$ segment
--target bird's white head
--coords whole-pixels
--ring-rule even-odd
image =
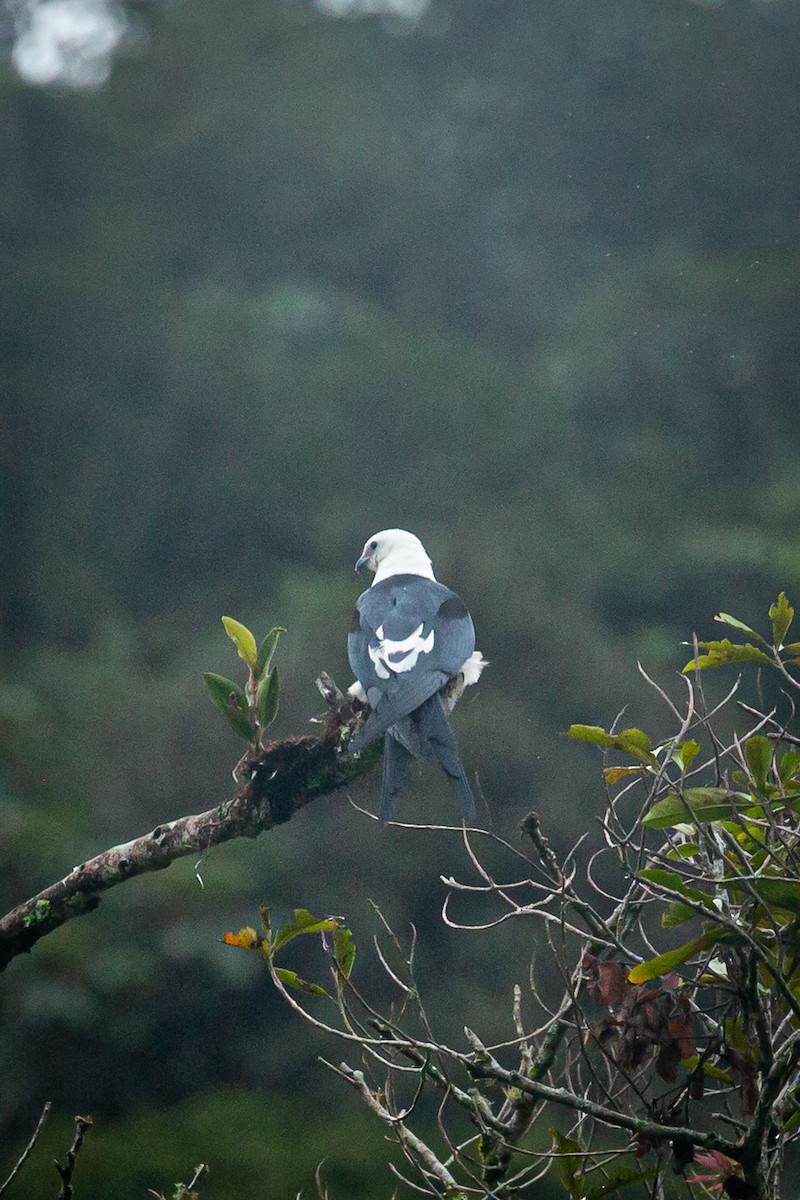
[[[378,532],[367,539],[361,556],[356,565],[356,571],[366,566],[375,573],[373,585],[391,576],[401,574],[412,574],[431,579],[435,579],[431,561],[419,539],[412,533],[399,529],[389,529]]]

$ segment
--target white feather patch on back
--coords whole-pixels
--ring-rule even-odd
[[[382,624],[376,631],[376,637],[380,640],[377,647],[368,646],[368,651],[378,677],[382,679],[389,679],[390,672],[402,673],[412,670],[416,665],[420,654],[432,652],[434,644],[434,633],[432,629],[426,638],[421,635],[425,624],[421,623],[408,638],[396,641],[385,637]]]

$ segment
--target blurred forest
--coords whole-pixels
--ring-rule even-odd
[[[635,664],[667,684],[688,657],[682,643],[722,608],[753,620],[779,588],[800,596],[800,442],[797,395],[800,288],[800,110],[796,102],[800,12],[792,0],[662,0],[356,2],[149,0],[106,6],[117,32],[105,69],[70,73],[86,48],[39,77],[19,49],[41,9],[76,11],[91,0],[4,1],[0,30],[3,405],[0,409],[0,902],[5,911],[104,847],[228,798],[239,744],[206,697],[200,671],[232,672],[234,658],[218,617],[227,612],[263,634],[274,623],[288,627],[278,653],[284,696],[275,736],[306,732],[322,705],[313,680],[321,668],[348,684],[345,638],[359,585],[351,569],[367,534],[397,524],[421,535],[440,577],[466,598],[490,669],[454,715],[467,769],[480,775],[482,817],[509,838],[532,806],[562,850],[588,827],[601,798],[593,758],[556,736],[573,720],[609,724],[625,703],[636,723],[654,729],[662,717]],[[211,1162],[203,1198],[311,1196],[320,1159],[333,1200],[393,1194],[382,1131],[315,1059],[325,1048],[283,1008],[260,964],[219,944],[222,932],[251,922],[259,902],[346,915],[369,967],[373,898],[402,930],[412,920],[420,932],[420,975],[443,1036],[467,1023],[507,1031],[510,984],[526,977],[530,946],[517,932],[471,939],[442,927],[440,878],[462,855],[457,836],[377,828],[337,793],[259,840],[216,849],[197,869],[189,860],[115,890],[97,913],[61,928],[0,978],[0,1177],[16,1156],[49,1097],[55,1111],[33,1161],[9,1197],[56,1195],[52,1156],[63,1156],[77,1111],[95,1118],[76,1176],[79,1196],[143,1197]],[[402,811],[408,820],[452,819],[452,797],[439,773],[421,769]],[[379,780],[370,776],[352,798],[374,808]]]

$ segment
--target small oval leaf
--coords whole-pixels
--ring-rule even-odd
[[[346,928],[340,927],[334,930],[333,938],[334,942],[334,955],[339,973],[345,978],[349,978],[354,962],[356,950],[351,931]]]
[[[755,637],[759,637],[758,633],[741,621],[727,613],[721,612],[714,617],[715,621],[728,625],[740,631]]]
[[[259,681],[268,673],[280,634],[285,633],[285,627],[274,627],[266,636],[258,650],[253,667],[254,677]]]
[[[766,785],[772,761],[772,746],[768,739],[761,735],[750,737],[745,744],[745,756],[757,790],[763,794]]]
[[[252,667],[256,661],[257,651],[255,639],[251,631],[244,625],[232,618],[224,616],[221,619],[227,634],[235,644],[240,658]]]
[[[276,954],[278,950],[299,935],[319,933],[335,930],[340,927],[338,921],[334,918],[316,918],[306,909],[297,909],[294,913],[294,920],[289,922],[276,931],[272,940],[272,955]]]
[[[691,739],[681,743],[679,753],[679,759],[681,767],[685,770],[689,767],[701,748],[697,741]]]
[[[654,829],[670,828],[683,823],[698,821],[709,822],[729,817],[742,806],[752,806],[752,798],[720,788],[686,788],[682,795],[674,793],[655,803],[643,820],[643,824]]]
[[[580,724],[572,724],[567,732],[567,736],[573,739],[599,745],[604,747],[611,748],[615,746],[615,738],[600,727]]]
[[[650,753],[650,740],[647,734],[637,728],[629,728],[621,731],[616,740],[616,744],[622,749],[632,753],[638,751],[644,753]]]
[[[254,742],[254,733],[250,719],[247,699],[242,688],[234,682],[217,674],[207,672],[202,675],[213,703],[222,710],[234,730],[247,742]]]
[[[667,974],[678,966],[685,962],[695,954],[709,948],[716,940],[712,934],[706,934],[693,939],[683,946],[660,955],[648,962],[642,963],[630,970],[628,975],[629,981],[633,984],[645,983],[659,976]]]
[[[273,967],[275,974],[282,983],[289,986],[298,991],[306,994],[326,996],[327,993],[324,988],[317,984],[302,979],[296,972],[285,968]]]
[[[784,787],[791,781],[795,779],[800,768],[800,754],[796,751],[787,751],[781,757],[778,770],[779,776],[781,783]]]
[[[635,776],[641,777],[646,768],[643,766],[635,767],[612,767],[604,768],[603,775],[606,783],[610,786],[614,785],[624,778]]]
[[[258,686],[256,697],[256,707],[261,724],[266,729],[275,719],[278,710],[280,691],[280,683],[277,668],[273,668],[266,677],[262,679]]]
[[[667,909],[662,913],[661,922],[663,928],[671,928],[678,927],[686,923],[696,915],[695,910],[683,902],[676,901],[671,903]]]

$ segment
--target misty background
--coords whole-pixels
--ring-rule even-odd
[[[800,436],[797,419],[800,166],[799,11],[790,1],[565,0],[5,0],[0,5],[0,125],[3,401],[0,410],[0,896],[4,912],[103,848],[229,798],[239,743],[206,696],[201,671],[236,674],[239,663],[218,618],[231,614],[262,635],[276,623],[288,628],[276,655],[284,692],[275,737],[313,732],[321,668],[347,686],[346,632],[360,587],[352,567],[368,534],[398,524],[420,535],[441,579],[465,597],[490,667],[453,718],[467,770],[480,779],[480,819],[514,842],[520,817],[535,807],[560,854],[588,829],[603,799],[597,758],[558,736],[573,720],[608,725],[626,703],[631,724],[666,730],[669,716],[636,667],[673,690],[693,631],[711,637],[720,608],[758,626],[779,589],[800,596]],[[0,1176],[14,1161],[47,1098],[55,1109],[34,1160],[10,1196],[54,1194],[53,1155],[63,1155],[78,1111],[95,1119],[75,1177],[80,1194],[138,1198],[212,1164],[203,1198],[311,1196],[320,1159],[333,1198],[392,1196],[383,1131],[316,1059],[340,1053],[287,1012],[256,959],[221,945],[223,932],[255,921],[259,903],[344,915],[355,934],[364,986],[374,977],[372,898],[402,932],[418,927],[421,982],[438,1029],[510,1035],[511,984],[527,977],[531,930],[459,935],[441,925],[442,875],[466,870],[458,836],[378,828],[339,793],[308,806],[285,827],[113,890],[96,913],[60,928],[0,978]],[[453,801],[442,774],[422,767],[402,805],[406,820],[451,822]],[[378,775],[355,786],[351,798],[375,811]]]

